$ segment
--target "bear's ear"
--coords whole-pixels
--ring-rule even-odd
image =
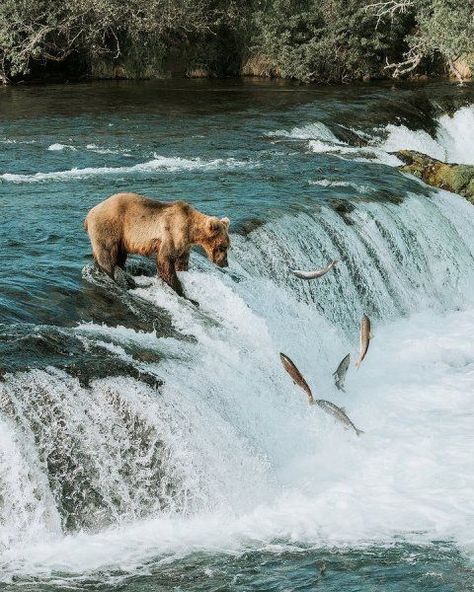
[[[229,229],[230,221],[228,217],[227,217],[221,218],[221,223],[223,223],[227,230],[228,227]]]
[[[216,217],[210,217],[208,220],[208,228],[211,233],[215,233],[221,230],[222,226],[222,224],[220,220]]]

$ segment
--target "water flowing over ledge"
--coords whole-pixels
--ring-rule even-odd
[[[469,399],[463,395],[471,386],[474,351],[468,336],[474,329],[472,310],[472,277],[474,246],[471,220],[464,216],[470,204],[441,194],[434,199],[413,197],[401,205],[370,203],[343,217],[326,207],[313,219],[305,215],[283,218],[235,241],[233,277],[210,268],[182,275],[188,293],[202,304],[199,309],[184,304],[158,281],[143,277],[135,295],[167,310],[176,329],[194,338],[188,345],[129,330],[86,325],[76,328],[78,337],[127,362],[132,343],[158,347],[164,356],[160,362],[133,362],[157,378],[157,388],[130,378],[99,379],[84,388],[62,371],[50,369],[13,375],[0,384],[3,419],[2,486],[11,505],[3,506],[2,546],[15,548],[6,554],[6,574],[16,572],[19,542],[28,543],[30,560],[20,554],[22,569],[33,570],[35,562],[68,571],[103,568],[118,556],[124,565],[139,553],[177,553],[189,546],[240,546],[243,538],[268,541],[291,535],[308,544],[352,543],[418,532],[469,542],[463,517],[456,508],[470,505],[468,492],[473,469],[471,455],[447,457],[446,452],[469,435]],[[351,395],[344,403],[354,419],[368,431],[359,442],[327,418],[307,408],[279,368],[278,351],[290,351],[320,396],[337,398],[330,376],[340,357],[354,348],[357,322],[364,310],[376,320],[376,344],[361,374],[350,371]],[[293,265],[318,264],[334,257],[343,259],[332,275],[316,283],[300,283],[287,272]],[[62,531],[120,522],[126,530],[111,530],[94,536],[78,535],[59,543]],[[431,309],[405,320],[387,322],[411,311]],[[442,309],[469,306],[466,312],[443,314]],[[30,544],[47,537],[48,545],[32,551]],[[453,502],[440,502],[438,491],[449,491]],[[399,456],[412,459],[400,475]],[[157,514],[164,515],[131,526],[127,523]],[[431,220],[420,235],[420,221]],[[143,538],[138,548],[129,542]],[[390,482],[398,474],[397,488]]]
[[[408,543],[435,551],[434,540],[474,557],[472,531],[474,468],[471,451],[474,350],[471,337],[474,330],[474,225],[471,205],[455,195],[407,182],[396,169],[383,165],[392,127],[367,131],[366,145],[355,145],[338,125],[304,124],[295,127],[275,125],[248,162],[235,155],[172,159],[160,157],[140,165],[170,172],[237,170],[233,175],[253,174],[249,167],[258,162],[257,176],[227,176],[219,200],[224,200],[233,182],[262,199],[257,177],[269,178],[275,192],[283,176],[294,178],[295,207],[280,207],[281,192],[258,212],[272,212],[244,234],[234,234],[228,271],[217,269],[195,253],[190,272],[181,274],[187,294],[200,303],[199,309],[177,297],[148,271],[147,265],[132,267],[138,287],[125,294],[94,270],[88,257],[80,257],[72,273],[83,278],[91,320],[66,324],[59,314],[57,324],[0,325],[0,347],[22,353],[14,370],[0,379],[0,489],[4,502],[0,509],[1,582],[65,586],[114,585],[200,553],[302,553],[327,549],[358,553]],[[292,357],[318,396],[342,406],[365,434],[359,439],[317,409],[310,408],[279,365],[280,350]],[[346,396],[335,389],[331,375],[344,354],[356,355],[360,315],[369,314],[375,336],[361,370],[348,369]],[[32,181],[52,182],[47,191],[63,191],[72,169],[43,174],[67,176],[40,179],[30,175],[8,187],[33,199],[41,187]],[[333,258],[340,263],[318,282],[301,282],[290,273],[290,268],[319,268]],[[139,185],[142,168],[107,166],[111,178],[125,173]],[[82,168],[78,178],[100,183],[101,174],[96,167]],[[401,179],[389,200],[381,196],[379,178],[390,185]],[[66,258],[75,256],[78,243],[53,245]],[[40,234],[28,245],[32,253],[53,241]],[[309,201],[306,189],[331,193],[330,199]],[[50,150],[50,158],[70,158],[73,150]],[[191,175],[179,189],[183,193],[199,186]],[[290,168],[295,159],[303,158],[304,170]],[[47,201],[33,201],[38,217]],[[64,216],[82,219],[77,210],[66,210]],[[40,256],[33,273],[42,274]],[[102,151],[113,147],[96,141]],[[65,290],[64,300],[75,299]]]

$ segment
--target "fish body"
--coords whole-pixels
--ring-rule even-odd
[[[346,374],[350,364],[351,357],[349,352],[342,360],[333,374],[335,380],[335,384],[338,390],[345,392],[344,386]]]
[[[313,271],[291,270],[294,275],[300,279],[309,280],[320,278],[333,268],[338,262],[337,260],[332,260],[326,267]]]
[[[280,352],[280,358],[284,368],[288,373],[291,377],[294,383],[304,390],[308,398],[309,403],[311,406],[315,402],[310,388],[301,373],[290,358],[284,354]]]
[[[361,322],[360,331],[360,342],[359,357],[355,365],[359,368],[367,353],[369,346],[370,339],[372,338],[371,329],[371,324],[369,318],[365,315],[364,315]]]
[[[364,432],[356,427],[347,415],[344,409],[337,406],[329,401],[325,400],[316,400],[315,403],[327,413],[331,415],[341,423],[347,427],[352,428],[358,436]]]

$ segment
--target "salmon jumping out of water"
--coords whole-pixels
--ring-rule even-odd
[[[304,390],[308,397],[309,403],[311,406],[315,402],[310,388],[300,372],[290,358],[284,354],[280,352],[280,358],[283,365],[285,369],[291,377],[294,383]]]
[[[342,360],[333,374],[335,380],[335,384],[338,390],[345,392],[344,386],[346,374],[350,364],[351,356],[349,352]]]
[[[365,315],[364,315],[361,322],[360,333],[360,343],[359,358],[355,365],[359,368],[367,353],[369,346],[370,339],[372,339],[371,328],[371,324],[369,318]]]
[[[291,270],[293,274],[297,277],[301,279],[308,280],[320,278],[333,268],[338,262],[337,260],[332,260],[326,267],[313,271]]]
[[[356,427],[347,415],[344,409],[337,406],[329,401],[323,400],[316,400],[315,403],[320,407],[327,413],[331,415],[341,423],[348,427],[352,428],[358,436],[364,432]]]

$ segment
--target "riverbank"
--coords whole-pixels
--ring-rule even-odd
[[[4,82],[52,79],[74,80],[84,77],[95,79],[159,79],[174,75],[218,78],[242,75],[287,79],[307,83],[347,83],[357,81],[449,75],[461,81],[471,78],[474,58],[473,10],[467,2],[454,7],[452,0],[440,0],[434,5],[407,0],[401,3],[352,0],[337,3],[332,0],[306,0],[299,2],[274,0],[241,2],[230,0],[152,0],[118,4],[112,0],[85,0],[81,3],[65,0],[60,5],[45,3],[39,11],[36,3],[26,6],[13,0],[6,0],[0,4],[0,79]]]

